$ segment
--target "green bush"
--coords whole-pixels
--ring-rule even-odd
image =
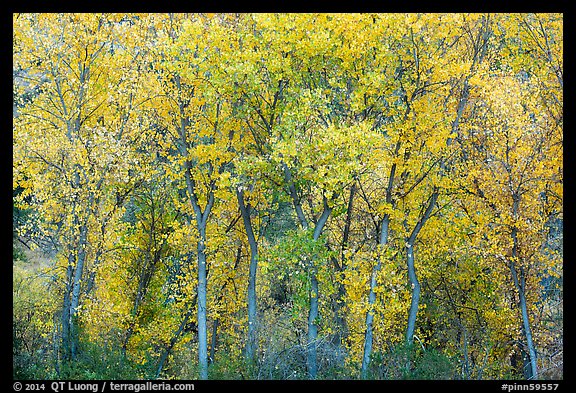
[[[457,369],[452,360],[441,352],[433,348],[431,348],[422,352],[417,358],[415,362],[415,366],[408,375],[408,379],[440,380],[454,379],[457,374]]]
[[[227,354],[221,353],[214,362],[209,365],[209,379],[216,380],[233,380],[250,379],[247,365],[243,356],[238,357],[236,356],[231,356]]]
[[[120,345],[114,348],[101,346],[97,344],[82,342],[79,354],[76,360],[62,363],[60,367],[60,374],[59,378],[63,379],[80,380],[97,380],[108,379],[113,380],[118,379],[133,380],[145,378],[145,371],[141,366],[137,365],[126,358],[120,350]]]
[[[15,261],[13,265],[13,300],[12,304],[13,330],[13,376],[17,379],[42,379],[50,376],[54,357],[53,346],[51,342],[54,330],[53,320],[54,306],[50,297],[46,295],[48,288],[48,282],[25,262]]]
[[[398,344],[385,352],[375,352],[372,357],[368,378],[373,379],[398,380],[439,380],[452,379],[456,378],[457,372],[457,367],[449,357],[434,348],[423,349],[419,346],[402,344]]]

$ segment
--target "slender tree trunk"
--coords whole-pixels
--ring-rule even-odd
[[[180,154],[184,159],[184,173],[188,196],[196,218],[196,223],[198,232],[197,255],[198,268],[197,299],[198,350],[198,356],[199,378],[203,380],[208,379],[207,320],[206,300],[207,294],[207,271],[205,247],[206,237],[206,224],[214,202],[213,183],[210,186],[208,200],[203,212],[200,206],[197,195],[196,185],[191,172],[193,166],[191,162],[188,158],[188,152],[187,129],[189,122],[184,109],[184,102],[179,102],[180,125],[178,129],[179,138],[176,141],[177,148]],[[181,90],[180,75],[175,75],[175,80],[178,91],[181,95]]]
[[[528,350],[531,370],[530,375],[530,379],[538,379],[538,374],[537,357],[529,320],[525,288],[525,275],[522,266],[520,266],[520,277],[518,274],[516,269],[515,262],[519,257],[518,230],[516,226],[513,226],[511,234],[513,242],[512,253],[512,258],[509,265],[514,283],[519,295],[519,303],[522,319],[523,330]],[[520,199],[520,195],[515,193],[513,196],[513,216],[517,217],[519,209]]]
[[[250,250],[250,263],[249,272],[248,295],[248,337],[245,355],[248,362],[250,363],[254,361],[257,349],[256,331],[257,325],[257,305],[256,286],[258,255],[258,249],[252,226],[250,215],[250,205],[245,205],[243,192],[237,188],[237,196],[240,209],[248,239]]]
[[[199,351],[198,349],[199,369],[200,379],[204,380],[208,379],[208,363],[207,340],[207,319],[206,308],[207,286],[206,256],[205,251],[206,228],[203,222],[199,227],[200,236],[197,249],[198,253],[198,286],[197,313],[198,333]]]
[[[317,337],[318,333],[317,320],[319,315],[318,306],[319,285],[318,284],[316,268],[312,265],[309,269],[311,282],[310,297],[310,305],[308,319],[307,356],[307,363],[309,378],[316,379],[317,375]],[[291,172],[287,165],[283,163],[284,176],[287,184],[289,193],[302,229],[308,230],[308,223],[304,214],[299,196],[293,180]],[[328,204],[326,197],[323,197],[323,211],[314,228],[313,237],[314,241],[318,240],[327,221],[333,209]]]
[[[407,255],[407,262],[409,281],[412,289],[411,292],[411,303],[408,316],[408,321],[405,340],[406,340],[406,344],[411,345],[413,340],[416,323],[416,319],[419,306],[419,300],[421,287],[417,277],[414,262],[414,244],[408,243],[406,247]]]
[[[510,268],[515,286],[519,295],[519,305],[522,317],[522,330],[524,334],[528,351],[530,367],[530,373],[529,378],[534,379],[538,378],[537,356],[530,325],[525,290],[525,279],[522,273],[519,278],[514,263],[510,263]]]
[[[257,329],[258,325],[257,316],[257,303],[256,286],[257,264],[258,258],[256,248],[255,246],[253,251],[251,246],[251,252],[249,272],[248,297],[248,344],[246,354],[247,359],[251,361],[255,360],[258,347],[257,338]]]
[[[318,329],[317,322],[319,315],[319,285],[317,277],[317,270],[315,266],[311,266],[310,271],[311,288],[310,291],[310,304],[308,320],[308,330],[307,355],[308,371],[310,379],[316,379],[318,370],[317,359],[317,343]],[[327,221],[332,210],[332,208],[328,206],[326,198],[324,198],[324,209],[322,214],[315,226],[313,236],[314,241],[318,240]]]
[[[318,296],[319,292],[317,276],[315,271],[311,271],[310,309],[309,307],[308,325],[307,359],[309,379],[316,379],[318,370],[317,359],[317,336],[318,334],[317,319],[319,315],[318,308]]]
[[[380,254],[376,265],[373,270],[371,275],[369,296],[368,299],[368,311],[366,315],[366,328],[364,342],[364,349],[361,370],[361,377],[366,380],[373,348],[373,328],[374,312],[373,308],[376,301],[376,295],[377,277],[378,273],[381,269],[384,249],[387,243],[389,230],[389,216],[387,213],[382,220],[380,235]]]
[[[195,214],[198,233],[197,253],[198,269],[197,298],[197,314],[198,336],[198,357],[199,375],[200,379],[204,380],[208,378],[208,362],[207,339],[207,312],[206,308],[207,288],[207,269],[205,248],[206,236],[206,225],[214,203],[214,194],[212,189],[210,189],[206,206],[203,212],[200,207],[196,194],[195,183],[192,177],[191,171],[192,165],[189,161],[185,161],[185,177],[188,195]],[[183,121],[181,134],[184,136],[185,126]],[[187,152],[183,150],[183,155],[187,158]],[[181,140],[186,140],[183,136]]]
[[[78,353],[79,339],[79,335],[77,323],[77,314],[80,298],[81,291],[80,290],[86,257],[87,237],[87,225],[85,224],[81,226],[77,253],[76,266],[74,270],[73,280],[70,303],[69,320],[70,353],[71,357],[71,361],[75,359]]]
[[[134,300],[130,314],[131,319],[123,341],[121,351],[123,356],[125,357],[128,344],[129,341],[134,332],[134,329],[140,306],[141,302],[143,301],[146,294],[147,288],[151,278],[154,272],[154,261],[152,265],[149,265],[149,257],[147,254],[145,258],[144,268],[144,272],[140,274],[139,278],[138,287]]]
[[[344,346],[348,333],[348,328],[345,316],[344,301],[346,294],[346,287],[342,281],[337,279],[338,283],[337,291],[333,303],[336,317],[335,319],[337,330],[333,341],[337,343],[341,346]],[[338,273],[343,274],[347,268],[345,252],[348,248],[349,244],[349,237],[352,220],[354,198],[357,190],[356,182],[354,182],[351,187],[348,201],[346,218],[342,241],[340,256],[341,263],[339,265],[335,257],[332,257],[333,263]]]
[[[177,330],[173,335],[168,345],[162,355],[159,362],[156,371],[155,376],[156,380],[160,375],[170,352],[183,332],[187,324],[189,319],[193,312],[194,308],[192,305],[198,300],[193,298],[189,309],[186,313]]]
[[[520,305],[523,321],[523,329],[525,336],[527,344],[528,350],[531,369],[530,379],[538,379],[539,375],[537,361],[537,356],[532,334],[528,314],[526,298],[523,286],[522,284],[522,289],[520,292]]]
[[[301,226],[304,230],[308,228],[308,223],[306,219],[303,211],[301,202],[297,192],[296,187],[292,178],[292,175],[290,170],[286,164],[282,163],[285,179],[288,186],[288,190],[293,203],[294,208]]]
[[[77,239],[74,229],[72,229],[71,243],[69,245],[68,264],[66,274],[66,285],[64,295],[61,320],[62,328],[62,355],[64,361],[70,361],[74,360],[77,350],[77,346],[75,342],[76,330],[74,327],[75,320],[74,316],[79,303],[80,289],[80,283],[84,263],[86,242],[86,225],[81,225],[77,210],[78,204],[73,201],[72,211],[74,227],[80,226],[80,232]],[[75,182],[73,186],[77,189],[80,185],[78,170],[74,174]]]
[[[211,340],[210,353],[209,362],[211,365],[214,361],[215,357],[215,353],[217,342],[217,336],[219,324],[219,319],[215,319],[213,323],[212,330]]]
[[[468,336],[466,327],[464,326],[459,322],[463,332],[463,345],[462,343],[463,351],[463,373],[465,381],[470,379],[469,357],[468,350]]]
[[[361,368],[361,378],[366,379],[373,349],[373,324],[374,316],[373,309],[376,299],[377,274],[381,270],[383,254],[379,254],[377,263],[373,269],[371,276],[368,303],[368,311],[366,317],[366,329],[365,333],[363,358]],[[380,253],[384,252],[384,249],[388,242],[390,214],[385,214],[380,225],[380,229],[379,244],[381,248]],[[394,183],[396,169],[396,165],[394,162],[391,167],[386,190],[386,203],[394,206],[394,201],[392,195],[392,190]],[[397,156],[401,145],[400,139],[395,146],[395,156]]]
[[[65,362],[71,360],[71,348],[70,325],[71,306],[70,297],[72,290],[73,267],[75,262],[75,258],[72,251],[71,251],[68,257],[68,264],[66,278],[66,286],[64,294],[61,319],[62,331],[62,357]]]
[[[335,313],[335,321],[337,328],[333,339],[333,343],[342,347],[344,346],[347,340],[348,334],[348,327],[346,319],[345,310],[345,304],[344,300],[346,296],[346,288],[344,284],[339,279],[337,291],[333,299],[333,305]],[[346,266],[336,266],[336,269],[341,273],[346,270]]]
[[[421,287],[417,277],[414,260],[415,260],[414,249],[417,237],[422,228],[430,216],[436,204],[438,196],[438,189],[435,187],[429,199],[427,208],[415,226],[410,236],[406,242],[406,256],[409,282],[411,286],[411,303],[408,315],[408,320],[406,334],[405,338],[406,344],[411,345],[413,340],[416,324],[417,315],[419,306],[419,302]]]
[[[97,268],[101,261],[101,257],[103,253],[103,247],[101,243],[99,247],[96,251],[92,265],[89,272],[87,273],[88,275],[86,282],[86,286],[85,293],[87,295],[91,293],[94,290],[95,286],[97,272]]]
[[[364,340],[364,346],[362,363],[361,368],[361,375],[362,379],[366,379],[368,375],[368,369],[370,362],[372,353],[373,341],[373,328],[374,312],[373,308],[376,298],[376,294],[374,290],[376,286],[376,277],[381,268],[381,260],[379,259],[376,266],[372,271],[370,283],[370,290],[368,300],[368,311],[366,315],[366,328]]]

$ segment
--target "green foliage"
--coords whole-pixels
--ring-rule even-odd
[[[63,362],[60,366],[60,373],[58,377],[62,379],[81,380],[103,380],[117,379],[132,380],[145,378],[147,374],[145,368],[132,362],[123,355],[119,345],[101,345],[83,341],[81,347],[81,354],[75,361],[67,362]]]
[[[449,379],[453,379],[457,378],[456,365],[452,359],[437,349],[433,348],[427,348],[424,350],[417,345],[413,345],[409,346],[403,343],[394,346],[385,352],[378,351],[373,354],[373,358],[371,364],[370,377],[377,379],[439,380]]]
[[[250,368],[243,357],[239,357],[233,356],[227,353],[219,353],[217,358],[209,367],[209,379],[216,380],[237,380],[252,379]]]
[[[46,294],[49,293],[50,283],[41,273],[40,269],[35,270],[29,266],[29,262],[15,261],[13,267],[13,306],[12,310],[13,326],[13,356],[14,378],[23,379],[49,378],[53,369],[53,359],[54,355],[52,343],[55,326],[53,322],[54,317],[54,299]]]
[[[13,237],[13,243],[12,256],[13,260],[21,261],[26,262],[27,258],[25,253],[21,246],[17,244],[17,240]]]
[[[298,318],[301,313],[305,313],[309,306],[310,274],[312,270],[316,271],[319,278],[323,283],[322,293],[329,297],[335,289],[334,283],[327,279],[330,257],[335,254],[325,247],[326,239],[323,235],[317,240],[313,240],[313,230],[297,230],[287,231],[277,244],[265,250],[260,263],[262,271],[273,282],[272,291],[280,291],[279,296],[283,292],[288,294],[288,299],[293,305],[294,318]]]
[[[446,380],[450,380],[456,378],[455,366],[454,361],[440,351],[434,348],[430,348],[422,352],[415,362],[415,368],[411,372],[408,379]]]

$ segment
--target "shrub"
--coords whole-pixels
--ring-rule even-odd
[[[449,357],[434,348],[428,348],[424,350],[420,347],[403,343],[392,347],[388,352],[375,352],[373,355],[370,369],[369,378],[374,379],[402,380],[409,379],[439,380],[456,378],[457,372],[457,367]]]
[[[63,363],[60,367],[60,374],[59,378],[63,379],[78,380],[91,380],[114,379],[133,380],[145,378],[145,370],[128,359],[120,350],[120,344],[114,348],[90,342],[81,342],[80,350],[77,360]]]

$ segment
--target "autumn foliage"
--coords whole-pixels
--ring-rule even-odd
[[[14,256],[13,274],[14,374],[15,378],[196,379],[562,379],[563,66],[563,15],[555,14],[63,14],[13,14],[13,125]]]

